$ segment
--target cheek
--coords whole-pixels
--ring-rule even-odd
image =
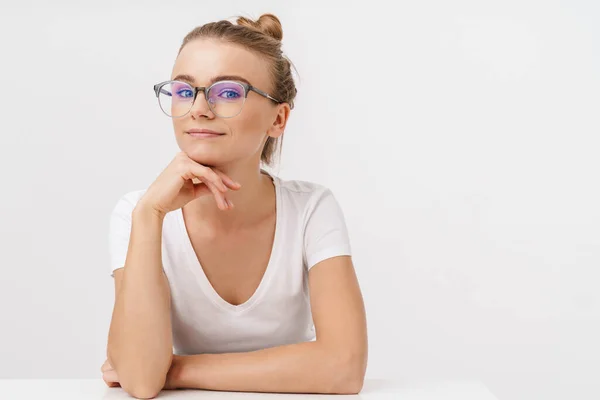
[[[181,118],[172,118],[171,117],[174,130],[174,132],[180,132],[183,128]]]
[[[230,122],[230,126],[234,132],[242,133],[248,135],[256,135],[260,136],[266,133],[268,126],[265,116],[264,110],[259,110],[248,106],[248,109],[244,109],[242,113],[228,122]]]

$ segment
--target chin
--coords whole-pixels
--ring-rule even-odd
[[[199,146],[192,149],[182,149],[187,154],[189,158],[198,163],[205,166],[218,166],[223,164],[227,162],[226,158],[219,155],[213,150],[204,149]]]

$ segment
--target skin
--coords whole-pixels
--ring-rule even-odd
[[[271,179],[260,172],[260,155],[267,137],[277,138],[283,134],[290,112],[288,103],[278,104],[251,91],[240,114],[230,119],[217,118],[210,110],[203,94],[199,93],[190,113],[181,118],[172,118],[175,138],[180,149],[197,163],[217,169],[241,184],[241,189],[226,191],[226,197],[236,206],[225,210],[219,208],[213,196],[203,196],[185,204],[182,208],[189,236],[206,274],[218,294],[232,304],[240,304],[250,298],[259,284],[265,269],[272,245],[275,219],[275,192]],[[242,391],[308,393],[358,393],[362,388],[367,360],[367,338],[365,308],[351,257],[339,256],[324,260],[312,268],[309,274],[310,303],[317,336],[317,341],[276,347],[247,353],[205,354],[186,356],[173,355],[172,364],[165,381],[164,389],[185,388]],[[265,60],[240,46],[213,40],[201,39],[190,42],[183,48],[174,65],[171,80],[181,73],[194,77],[193,86],[209,86],[213,77],[224,75],[239,75],[249,80],[252,85],[272,95],[273,87]],[[226,134],[216,139],[201,139],[190,137],[185,131],[192,128],[204,128]],[[108,360],[102,366],[103,377],[108,386],[119,386],[118,374]],[[124,268],[115,271],[115,293],[119,293]]]
[[[183,208],[186,216],[202,215],[202,227],[212,235],[218,236],[255,223],[271,212],[271,206],[274,202],[273,185],[270,178],[260,173],[260,155],[268,137],[279,138],[283,133],[290,114],[289,103],[279,104],[250,91],[240,114],[232,118],[218,118],[211,112],[203,95],[199,93],[189,114],[181,118],[172,118],[177,145],[193,160],[203,165],[217,168],[242,186],[242,190],[227,192],[227,199],[232,201],[235,207],[222,213],[213,198],[206,196],[186,204]],[[189,43],[183,48],[176,61],[171,76],[171,80],[181,73],[195,76],[194,86],[210,86],[211,78],[223,75],[237,75],[248,79],[251,84],[268,93],[273,93],[273,85],[270,78],[266,61],[240,46],[212,40],[196,40]],[[184,132],[192,128],[205,128],[226,134],[218,139],[196,139]]]

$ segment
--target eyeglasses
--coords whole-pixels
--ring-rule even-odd
[[[229,80],[218,81],[207,87],[194,87],[185,82],[173,80],[169,80],[154,85],[154,90],[159,102],[160,107],[165,114],[170,117],[177,118],[182,117],[189,113],[196,99],[198,92],[202,91],[210,109],[215,116],[222,118],[230,118],[234,117],[240,113],[250,90],[279,104],[281,101],[258,89],[247,83]]]

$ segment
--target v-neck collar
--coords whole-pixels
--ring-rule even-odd
[[[257,288],[250,298],[244,303],[237,305],[232,304],[223,299],[216,291],[208,279],[203,269],[195,252],[189,235],[187,231],[181,207],[177,211],[177,219],[182,237],[183,250],[186,254],[189,261],[189,266],[196,277],[197,281],[207,297],[218,307],[226,311],[232,312],[237,314],[250,309],[257,301],[261,296],[273,273],[278,255],[279,243],[281,234],[282,206],[281,194],[279,177],[271,174],[262,168],[260,171],[271,177],[275,187],[276,205],[276,220],[274,238],[268,263],[262,278]]]

